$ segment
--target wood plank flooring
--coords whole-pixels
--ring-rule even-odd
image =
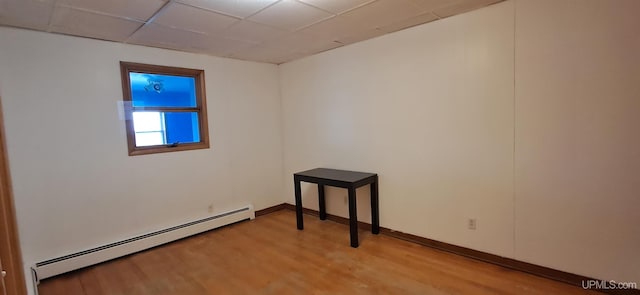
[[[321,221],[312,216],[305,215],[305,231],[297,231],[295,223],[295,213],[289,210],[282,210],[267,215],[178,241],[149,250],[42,281],[39,289],[40,295],[166,294],[411,294],[599,294],[573,286],[429,248],[383,235],[373,235],[369,232],[360,231],[360,247],[356,249],[349,247],[349,227],[330,221]]]

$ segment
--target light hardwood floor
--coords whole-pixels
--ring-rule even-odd
[[[295,224],[295,213],[289,210],[281,210],[255,219],[208,232],[142,252],[43,281],[39,289],[41,295],[110,294],[368,294],[599,294],[573,286],[429,248],[394,238],[360,231],[360,247],[356,249],[349,247],[348,226],[329,221],[320,221],[316,217],[305,215],[305,231],[297,231]]]

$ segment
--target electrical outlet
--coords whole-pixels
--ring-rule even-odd
[[[214,204],[210,204],[208,207],[208,211],[209,213],[213,213],[214,206],[212,205]]]
[[[476,230],[477,228],[477,220],[474,218],[469,218],[467,222],[467,226],[469,230]]]

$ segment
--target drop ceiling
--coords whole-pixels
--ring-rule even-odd
[[[476,9],[499,2],[504,0],[0,0],[0,25],[148,46],[157,47],[238,59],[278,64],[407,28]]]

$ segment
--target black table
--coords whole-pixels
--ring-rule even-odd
[[[350,233],[350,243],[352,247],[357,248],[359,244],[358,238],[356,196],[356,189],[363,186],[370,184],[371,198],[371,206],[372,234],[379,234],[378,182],[378,176],[374,173],[368,173],[322,168],[318,168],[300,172],[294,174],[294,179],[296,210],[297,226],[298,230],[303,230],[303,224],[301,190],[300,181],[318,184],[319,212],[319,216],[321,220],[326,220],[326,215],[324,185],[344,188],[348,189],[348,198]]]

